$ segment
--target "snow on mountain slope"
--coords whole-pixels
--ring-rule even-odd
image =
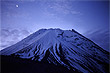
[[[10,46],[11,47],[6,48],[3,50],[1,52],[2,55],[13,55],[11,54],[18,56],[22,58],[26,58],[38,61],[42,61],[45,57],[49,63],[52,63],[56,65],[60,64],[63,65],[69,69],[72,68],[74,70],[76,69],[80,71],[80,72],[87,73],[93,72],[100,73],[106,73],[106,69],[104,68],[104,64],[109,64],[109,53],[91,41],[80,34],[74,30],[71,31],[71,30],[52,29],[51,29],[42,29],[32,34],[26,38],[19,42],[14,45]]]

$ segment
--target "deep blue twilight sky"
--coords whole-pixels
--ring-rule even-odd
[[[1,24],[0,28],[1,28],[0,32],[1,32],[0,36],[1,40],[0,46],[0,50],[5,48],[13,44],[14,44],[30,34],[42,28],[53,28],[70,29],[68,30],[74,29],[80,33],[93,41],[100,46],[106,50],[109,50],[109,2],[106,0],[1,0],[0,3],[1,13],[0,11],[1,19]]]

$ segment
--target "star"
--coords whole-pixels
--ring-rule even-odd
[[[16,5],[17,8],[20,6]]]

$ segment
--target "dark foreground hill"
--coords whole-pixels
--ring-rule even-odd
[[[75,71],[67,69],[66,67],[60,66],[62,65],[57,66],[53,64],[49,64],[48,62],[43,62],[45,61],[39,62],[33,61],[29,59],[23,59],[18,57],[8,56],[3,56],[2,54],[1,59],[1,72],[0,73],[79,73],[79,71],[75,70]]]

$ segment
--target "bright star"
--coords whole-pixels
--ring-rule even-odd
[[[19,7],[17,4],[16,7]]]

